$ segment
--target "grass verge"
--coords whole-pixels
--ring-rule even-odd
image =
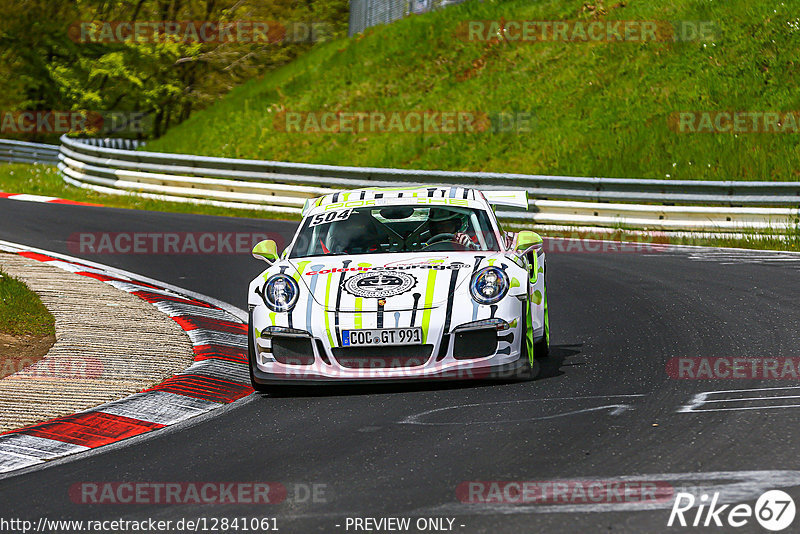
[[[0,271],[0,379],[16,373],[38,361],[46,355],[55,342],[55,320],[36,294],[29,289],[25,283]]]
[[[54,319],[37,295],[33,292],[22,282],[0,271],[0,334],[5,334],[13,336],[41,336],[54,335]]]
[[[615,228],[599,229],[574,229],[542,230],[533,225],[508,224],[503,227],[508,230],[530,230],[535,231],[546,237],[558,237],[569,238],[578,242],[601,241],[615,242],[620,241],[631,243],[632,247],[627,248],[632,251],[640,250],[644,252],[656,250],[665,245],[687,245],[713,247],[736,248],[759,250],[790,251],[800,252],[800,227],[796,227],[784,234],[768,231],[763,234],[748,230],[728,235],[723,234],[707,235],[684,235],[680,232],[663,232],[655,231],[648,234],[632,229]],[[588,245],[585,251],[590,251],[594,248]]]

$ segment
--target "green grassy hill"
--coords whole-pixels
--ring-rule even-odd
[[[677,133],[668,125],[672,113],[683,111],[800,111],[800,22],[794,2],[754,2],[750,0],[637,0],[590,4],[582,0],[514,1],[471,0],[460,5],[372,29],[355,38],[325,43],[292,63],[260,79],[250,81],[148,145],[150,150],[220,156],[348,165],[591,176],[698,179],[795,180],[800,176],[800,133]],[[402,133],[358,134],[290,133],[278,132],[274,123],[287,111],[471,111],[491,113],[532,112],[530,132],[428,134]],[[571,21],[713,21],[713,39],[681,42],[471,42],[464,39],[464,20],[504,20]]]

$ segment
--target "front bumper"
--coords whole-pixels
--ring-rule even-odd
[[[264,372],[251,362],[252,379],[258,385],[280,385],[291,386],[314,385],[354,385],[370,383],[412,383],[427,382],[432,380],[455,381],[478,380],[508,380],[523,376],[529,363],[522,358],[518,358],[515,362],[488,367],[472,368],[452,368],[400,374],[395,373],[391,374],[387,373],[383,376],[378,372],[362,375],[350,371],[340,376],[332,376],[328,374],[317,374],[310,370],[289,369],[284,373]]]
[[[523,322],[517,319],[507,321],[492,319],[503,322],[502,331],[492,327],[470,328],[463,324],[445,334],[442,326],[430,325],[425,335],[425,344],[395,347],[342,348],[325,337],[316,336],[305,330],[271,326],[250,333],[254,340],[250,363],[252,380],[260,385],[281,384],[290,385],[327,383],[350,384],[369,382],[406,382],[436,380],[512,379],[523,375],[529,362],[521,358],[521,343],[525,342]],[[493,331],[496,340],[492,345],[480,344],[480,338],[489,330]],[[259,313],[255,310],[255,324],[258,324]]]

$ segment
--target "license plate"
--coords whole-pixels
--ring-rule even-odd
[[[417,345],[422,344],[422,329],[418,327],[411,328],[375,329],[349,330],[342,330],[342,347],[368,346]]]

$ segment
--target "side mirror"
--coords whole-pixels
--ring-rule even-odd
[[[520,231],[517,237],[515,249],[518,253],[523,254],[527,253],[534,247],[542,245],[543,241],[542,237],[538,234],[532,231]]]
[[[521,231],[518,235],[515,249],[519,255],[528,255],[530,280],[531,283],[535,283],[538,278],[538,256],[534,249],[543,245],[543,238],[538,234],[531,231]]]
[[[277,245],[275,241],[271,240],[264,240],[255,245],[252,251],[252,254],[254,258],[263,260],[269,263],[272,263],[278,260]]]

